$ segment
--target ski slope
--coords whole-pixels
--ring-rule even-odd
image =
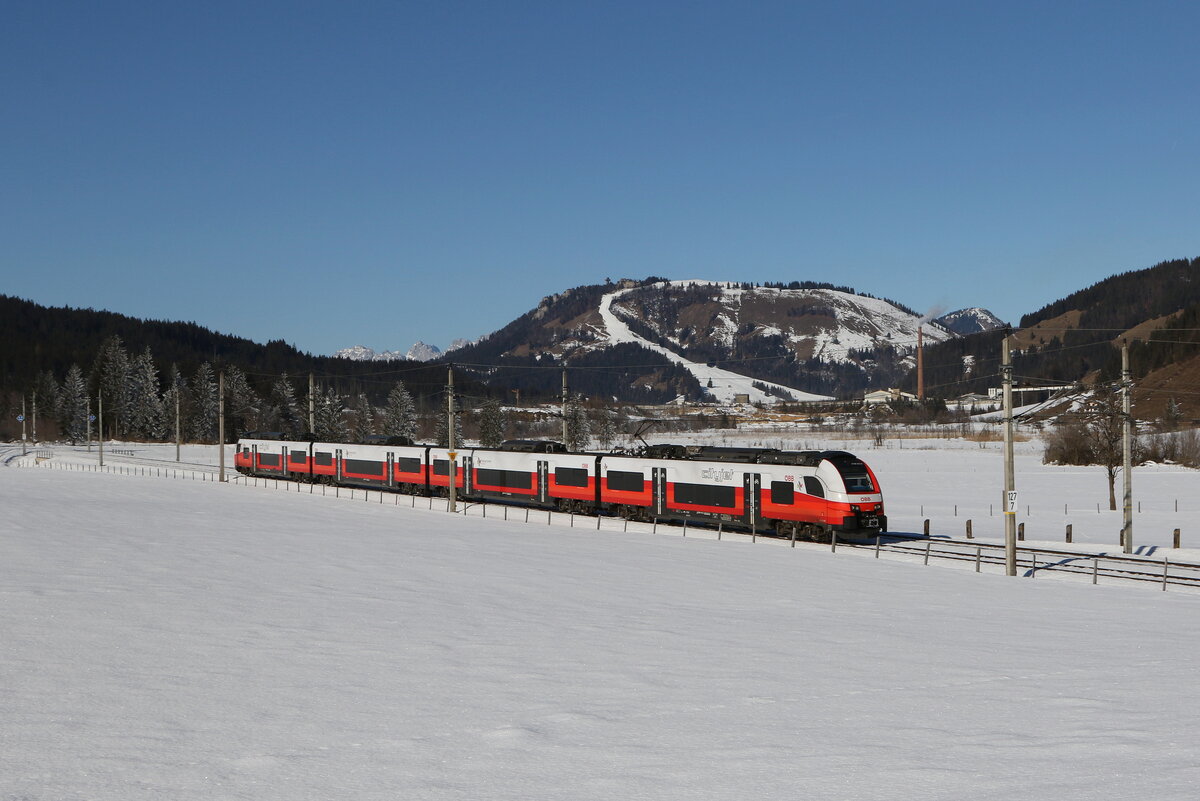
[[[615,291],[604,295],[600,301],[599,312],[607,331],[609,340],[612,344],[633,343],[660,354],[691,372],[701,384],[720,403],[729,404],[734,402],[737,395],[742,394],[748,395],[751,402],[772,404],[780,401],[779,397],[773,396],[754,386],[754,383],[773,387],[800,401],[829,400],[829,397],[804,392],[767,381],[750,378],[727,370],[688,360],[671,350],[638,336],[612,309],[613,301],[625,294],[639,288],[629,288]],[[671,281],[671,285],[686,285],[709,282],[692,281]]]

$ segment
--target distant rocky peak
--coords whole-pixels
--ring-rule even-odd
[[[967,335],[1004,328],[1005,323],[985,308],[973,307],[948,313],[935,319],[934,322],[959,335]]]
[[[405,356],[408,360],[425,362],[435,360],[443,355],[443,351],[436,346],[427,344],[422,341],[418,341],[410,347]]]

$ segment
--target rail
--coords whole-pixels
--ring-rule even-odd
[[[1200,564],[1167,558],[1161,561],[1145,558],[1043,548],[1017,547],[1016,564],[1019,574],[1032,579],[1040,573],[1076,574],[1091,579],[1091,583],[1098,584],[1100,578],[1128,580],[1160,585],[1164,590],[1169,586],[1200,587]],[[962,562],[974,562],[976,572],[982,572],[982,566],[1005,566],[1004,545],[930,538],[900,538],[884,535],[876,538],[874,543],[832,541],[831,549],[843,548],[874,551],[877,558],[880,553],[904,554],[922,558],[926,565],[933,559]]]
[[[1074,575],[1098,584],[1101,578],[1155,584],[1165,591],[1170,586],[1200,589],[1200,564],[1165,557],[1162,561],[1145,558],[1043,548],[1017,547],[1017,567],[1023,576],[1033,578],[1040,574]],[[1002,568],[1005,564],[1004,545],[974,541],[887,534],[877,536],[873,542],[839,540],[835,535],[829,544],[831,550],[873,551],[876,558],[884,554],[918,557],[927,565],[935,559],[951,562],[974,562],[975,572],[982,572],[984,566]],[[227,481],[249,487],[273,487],[313,494],[319,486],[321,494],[371,502],[373,495],[381,505],[391,495],[396,506],[406,493],[371,488],[301,483],[271,478],[244,476],[233,472]],[[35,466],[65,471],[102,472],[127,475],[216,482],[215,470],[193,470],[184,468],[132,465],[101,466],[96,465],[46,462]],[[650,532],[679,530],[683,537],[704,532],[720,540],[723,533],[734,536],[741,535],[753,542],[763,539],[784,543],[789,541],[763,532],[729,530],[656,518],[644,523]],[[480,509],[482,518],[488,517],[488,508],[495,508],[508,521],[510,510],[523,509],[525,522],[530,522],[530,508],[472,501],[462,504],[461,513],[466,515],[470,509]],[[556,517],[574,527],[576,517],[592,517],[581,512],[545,510],[547,525]],[[597,531],[604,519],[622,520],[622,531],[628,531],[630,521],[606,515],[595,515]],[[425,496],[429,509],[448,499]],[[803,541],[806,549],[826,546]],[[416,508],[418,495],[411,495],[411,505]],[[792,537],[790,545],[795,549],[797,541]]]

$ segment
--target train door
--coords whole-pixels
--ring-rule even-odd
[[[336,482],[341,483],[343,476],[343,452],[340,448],[335,451]]]
[[[464,474],[463,485],[465,495],[470,495],[474,492],[473,465],[473,456],[468,455],[464,455],[462,461]]]
[[[539,460],[537,463],[537,498],[540,503],[547,503],[549,494],[548,486],[549,482],[549,466],[547,461]]]
[[[743,473],[743,496],[745,500],[745,508],[746,522],[753,527],[757,527],[761,521],[760,508],[761,474],[756,473]]]
[[[653,467],[652,472],[653,500],[654,516],[661,516],[665,514],[666,510],[667,489],[666,484],[666,468],[660,467]]]
[[[390,488],[395,488],[395,456],[393,452],[387,452],[386,459],[386,485]]]
[[[257,444],[252,444],[251,448],[252,452],[251,457],[251,474],[256,475],[259,467],[258,448]]]

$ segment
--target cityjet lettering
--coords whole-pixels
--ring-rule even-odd
[[[730,469],[706,468],[701,471],[701,477],[706,480],[729,481],[733,481],[735,473]]]

